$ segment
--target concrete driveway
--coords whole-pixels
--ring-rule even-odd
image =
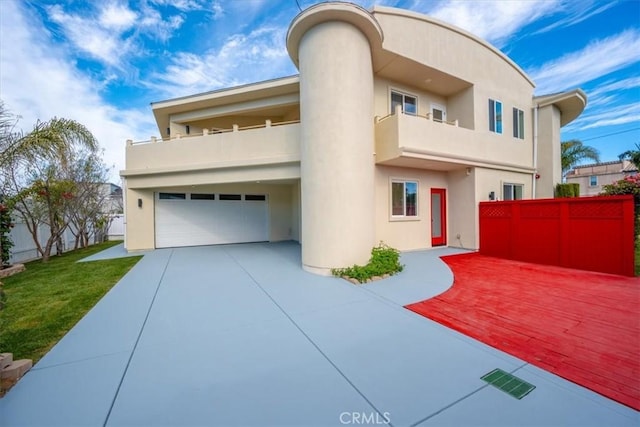
[[[395,426],[458,425],[639,425],[639,413],[404,309],[402,305],[428,298],[446,290],[452,283],[452,274],[437,256],[455,251],[449,249],[404,253],[405,273],[367,286],[354,286],[343,280],[312,275],[300,270],[300,246],[292,242],[169,249],[149,252],[0,402],[0,425],[162,426],[285,426],[389,424]],[[537,387],[520,401],[488,385],[479,378],[497,367],[512,373]]]

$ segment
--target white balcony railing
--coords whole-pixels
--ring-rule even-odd
[[[300,123],[299,120],[276,122],[272,122],[271,120],[267,120],[262,124],[241,127],[238,125],[234,124],[232,128],[224,129],[203,129],[202,132],[192,133],[185,135],[178,133],[167,138],[158,138],[153,136],[148,140],[139,141],[127,140],[125,145],[129,146],[162,142],[167,142],[180,139],[185,139],[210,135],[228,133],[254,129],[267,128]]]
[[[271,164],[295,161],[299,161],[300,153],[300,140],[299,121],[291,121],[274,123],[267,121],[263,124],[242,127],[235,125],[231,128],[211,130],[205,129],[201,132],[184,135],[175,134],[166,139],[154,138],[139,142],[127,141],[125,169],[124,174],[152,174],[196,170],[224,168],[255,164]]]
[[[431,113],[427,113],[426,115],[412,114],[406,114],[414,117],[419,118],[431,121],[435,123],[439,123],[456,127],[458,127],[459,123],[457,119],[452,121],[441,120],[439,119],[433,118]],[[375,121],[377,124],[385,120],[398,114],[404,114],[402,111],[400,106],[397,106],[396,113],[393,113],[386,116],[380,117],[376,116]]]

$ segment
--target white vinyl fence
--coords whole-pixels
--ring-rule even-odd
[[[10,235],[14,245],[12,249],[11,263],[19,263],[39,258],[35,243],[25,223],[20,222],[16,222],[14,227],[11,231]],[[124,238],[124,215],[115,215],[108,231],[108,240],[119,240]],[[63,234],[62,239],[63,251],[72,250],[75,246],[75,238],[71,230],[68,227]],[[39,228],[38,233],[41,245],[44,246],[47,240],[50,235],[48,226],[42,224]],[[94,236],[90,236],[89,241],[90,245],[94,243]],[[51,253],[55,254],[55,245]]]
[[[107,235],[109,240],[124,240],[124,214],[117,214],[112,216],[112,221],[108,230]]]

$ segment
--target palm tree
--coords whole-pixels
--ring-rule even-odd
[[[632,163],[633,163],[636,168],[640,170],[640,143],[636,143],[636,150],[628,150],[623,153],[619,155],[619,159],[622,160],[628,160]]]
[[[18,159],[33,159],[39,157],[51,159],[57,159],[64,162],[69,152],[76,147],[82,147],[94,152],[98,149],[98,142],[91,132],[83,125],[73,120],[55,117],[47,122],[38,121],[31,132],[24,134],[12,131],[16,121],[11,122],[2,104],[0,102],[0,168]]]
[[[37,162],[45,160],[65,166],[72,158],[71,154],[75,148],[83,148],[95,153],[98,149],[98,142],[91,132],[83,125],[76,121],[62,118],[54,118],[45,122],[38,121],[31,132],[26,134],[15,130],[18,118],[5,108],[4,104],[0,99],[0,171],[11,168],[25,162]],[[2,199],[4,189],[0,186],[0,199]],[[0,184],[4,185],[2,177],[0,177]],[[0,253],[2,253],[2,245],[0,241]]]
[[[592,160],[599,163],[600,159],[598,150],[590,146],[585,145],[579,140],[575,139],[561,142],[561,158],[562,174],[564,176],[575,166],[585,160]]]

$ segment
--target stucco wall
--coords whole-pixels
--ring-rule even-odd
[[[374,240],[374,220],[371,214],[374,210],[374,186],[373,77],[370,46],[367,38],[357,27],[345,22],[331,21],[317,24],[302,35],[299,46],[301,121],[301,172],[302,224],[301,237],[304,242],[302,249],[303,266],[307,270],[327,275],[331,268],[367,263]]]
[[[202,136],[193,136],[152,143],[129,145],[126,149],[126,172],[144,171],[148,172],[170,170],[191,170],[219,164],[248,163],[268,163],[279,157],[288,157],[299,159],[300,147],[300,124],[292,124],[280,126],[245,130]]]
[[[126,188],[125,219],[125,243],[126,249],[130,251],[152,249],[155,247],[154,225],[154,191],[142,189],[138,190]],[[142,207],[138,207],[138,199],[142,199]]]
[[[430,192],[431,188],[448,188],[446,173],[426,170],[381,166],[377,166],[375,183],[376,195],[376,208],[375,212],[376,224],[376,242],[382,241],[391,246],[401,250],[410,250],[431,248],[431,201]],[[399,219],[391,217],[391,179],[400,179],[418,182],[418,216]],[[447,190],[447,199],[452,198]]]
[[[562,176],[560,158],[561,145],[560,136],[560,112],[555,106],[551,105],[539,109],[538,159],[538,172],[540,176],[536,183],[536,198],[548,198],[553,197],[555,185],[561,182]]]
[[[382,117],[392,113],[390,102],[390,95],[392,90],[417,97],[418,103],[418,115],[426,115],[430,113],[431,109],[431,103],[435,103],[446,106],[447,102],[446,98],[428,91],[391,80],[382,78],[376,77],[374,81],[374,99],[375,105],[374,107],[375,115]]]
[[[461,126],[473,129],[479,134],[490,134],[496,137],[513,139],[512,107],[523,110],[525,114],[525,140],[520,142],[527,146],[530,160],[533,135],[532,118],[532,106],[533,84],[517,65],[507,58],[495,48],[467,33],[422,15],[411,12],[387,8],[375,8],[374,15],[384,31],[383,48],[389,51],[471,83],[472,87],[450,96],[445,103],[448,107],[448,120],[458,119]],[[489,131],[489,99],[501,101],[503,105],[503,134],[498,136]],[[522,163],[525,159],[518,159],[517,163]]]
[[[476,168],[475,172],[476,178],[476,202],[489,201],[489,193],[493,191],[499,200],[504,200],[503,187],[503,183],[519,184],[523,184],[523,199],[529,199],[533,196],[531,192],[532,186],[531,175],[521,173],[481,168]]]
[[[472,249],[477,249],[477,222],[478,202],[476,199],[476,172],[477,168],[469,168],[467,174],[467,168],[464,169],[451,171],[447,173],[447,180],[449,189],[448,196],[449,201],[448,210],[450,235],[449,233],[448,244],[450,246]]]

